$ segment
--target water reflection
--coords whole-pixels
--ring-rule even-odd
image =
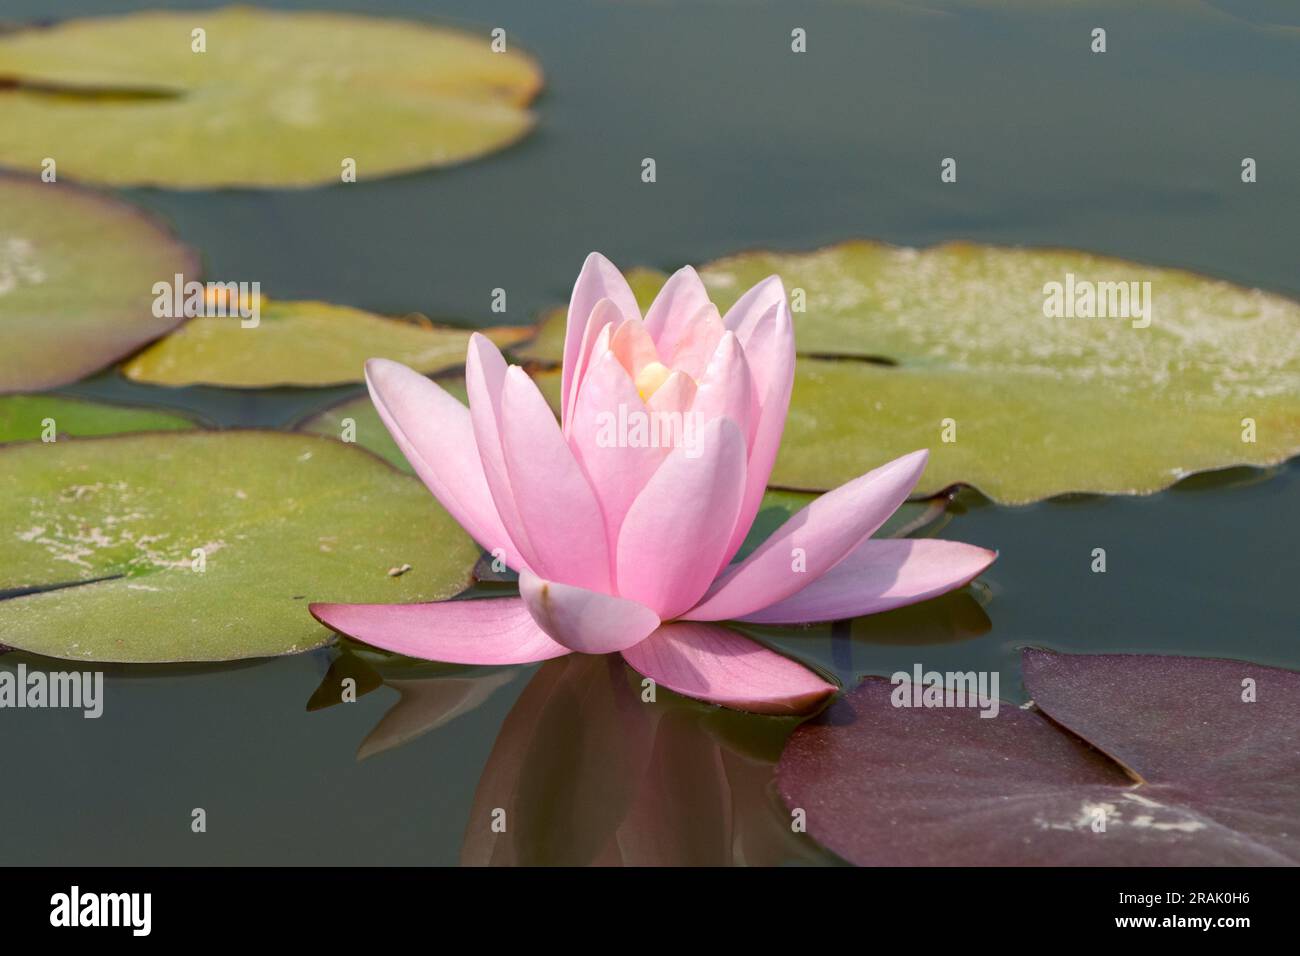
[[[775,762],[797,719],[742,714],[691,701],[659,687],[650,701],[637,674],[616,655],[592,656],[574,654],[539,666],[502,724],[478,783],[464,836],[460,862],[469,865],[773,865],[792,862],[825,862],[825,855],[806,838],[791,831],[791,818],[771,787]],[[452,669],[433,673],[395,667],[383,676],[348,651],[334,665],[312,699],[324,707],[338,701],[340,681],[350,675],[361,689],[367,668],[401,696],[361,743],[358,759],[403,745],[473,709],[517,675],[517,669]]]

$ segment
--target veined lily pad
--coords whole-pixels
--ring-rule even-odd
[[[68,586],[0,601],[0,630],[4,643],[31,652],[69,659],[134,662],[225,660],[296,653],[330,642],[333,635],[307,615],[310,601],[411,602],[445,599],[467,586],[479,549],[418,483],[365,452],[313,436],[254,431],[127,436],[65,442],[15,444],[0,451],[0,590]],[[387,572],[405,563],[411,569],[397,577]]]
[[[278,301],[262,296],[255,326],[237,316],[197,318],[131,359],[124,367],[126,376],[136,381],[169,386],[208,384],[231,387],[322,386],[362,381],[365,360],[378,356],[398,361],[427,374],[463,365],[472,331],[388,318],[354,308],[317,302]],[[484,333],[502,348],[529,336],[530,330],[508,327],[485,329]]]
[[[805,810],[809,834],[846,859],[864,865],[1293,865],[1300,861],[1300,755],[1295,744],[1295,709],[1300,703],[1300,673],[1235,661],[1144,655],[1066,655],[1028,649],[1023,656],[1025,688],[1037,706],[1026,710],[1004,702],[992,717],[986,702],[972,700],[960,678],[938,674],[932,699],[920,685],[873,678],[792,735],[777,771],[778,788],[788,806]]]
[[[773,273],[781,276],[794,302],[798,361],[792,406],[771,483],[810,491],[833,488],[884,461],[924,446],[932,455],[915,493],[927,496],[955,483],[970,483],[997,502],[1019,504],[1069,492],[1143,494],[1160,490],[1189,474],[1234,465],[1274,465],[1300,452],[1300,302],[1192,274],[1066,250],[1015,249],[953,243],[918,251],[870,242],[850,242],[807,253],[749,252],[706,265],[699,271],[715,302],[724,309],[753,284]],[[534,339],[534,358],[554,361],[553,339],[564,318],[551,316]],[[1045,315],[1048,297],[1063,304],[1068,294],[1072,318]],[[1093,312],[1106,308],[1109,317],[1081,317],[1091,293]],[[641,277],[638,299],[653,296],[653,284]],[[1046,290],[1059,282],[1060,299]],[[1135,305],[1152,308],[1145,318]]]
[[[152,408],[112,405],[52,395],[12,395],[0,397],[0,443],[45,439],[48,434],[60,439],[66,436],[90,437],[131,432],[186,430],[196,427],[194,420],[180,414]]]
[[[152,284],[176,273],[195,274],[198,268],[196,255],[159,224],[131,205],[82,189],[0,175],[0,337],[0,392],[31,391],[67,384],[100,369],[174,327],[180,319],[154,316]],[[10,141],[8,126],[0,119],[5,135],[0,142]],[[8,95],[0,89],[0,103]]]
[[[45,156],[56,159],[61,175],[113,185],[153,185],[172,188],[289,187],[341,182],[346,160],[354,160],[357,180],[461,162],[500,149],[528,133],[534,120],[526,108],[543,83],[538,65],[510,43],[507,52],[493,53],[488,29],[476,35],[411,21],[354,15],[231,7],[217,10],[145,13],[77,20],[0,35],[0,164],[38,171]]]

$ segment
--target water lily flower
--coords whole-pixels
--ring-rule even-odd
[[[577,653],[618,653],[643,676],[686,696],[754,712],[789,713],[811,708],[837,689],[812,671],[716,622],[799,624],[860,616],[924,600],[968,584],[993,561],[993,551],[949,541],[870,538],[911,492],[927,463],[924,449],[889,462],[812,501],[742,561],[732,562],[758,511],[787,417],[795,368],[794,331],[782,282],[773,275],[746,292],[721,316],[693,268],[672,275],[644,315],[620,271],[595,252],[586,260],[569,301],[558,421],[535,383],[482,335],[472,337],[465,366],[469,408],[428,379],[395,362],[372,358],[365,369],[370,395],[383,421],[413,468],[442,505],[478,543],[519,574],[519,596],[401,605],[312,604],[311,611],[326,626],[369,644],[413,657],[463,664],[520,664]]]

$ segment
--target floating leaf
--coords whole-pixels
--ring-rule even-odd
[[[123,367],[126,376],[139,382],[172,386],[203,384],[250,388],[281,386],[327,386],[364,380],[364,361],[375,356],[395,360],[427,374],[463,365],[472,331],[388,318],[354,308],[317,302],[279,301],[262,298],[257,323],[246,326],[239,317],[196,318],[133,358]],[[484,329],[484,334],[503,347],[527,337],[529,330],[510,327]]]
[[[315,12],[287,12],[231,7],[212,11],[156,12],[77,20],[0,35],[0,146],[0,164],[39,171],[43,157],[56,156],[61,175],[115,185],[153,185],[172,188],[291,187],[341,182],[345,160],[354,160],[356,178],[367,179],[459,162],[498,150],[526,135],[534,121],[526,107],[542,86],[538,64],[515,48],[493,53],[487,29],[480,36],[404,20]],[[202,30],[203,52],[196,52],[195,30]]]
[[[919,686],[872,678],[793,735],[777,769],[777,785],[788,807],[805,809],[809,834],[844,858],[861,865],[1275,865],[1300,863],[1300,753],[1296,746],[1294,713],[1300,705],[1300,673],[1241,662],[1148,655],[1064,655],[1028,649],[1023,655],[1025,686],[1038,708],[1004,705],[988,720],[977,706],[957,707],[949,677],[948,707],[896,707],[891,697],[910,694]]]
[[[52,395],[11,395],[0,397],[0,443],[43,439],[47,433],[47,422],[54,435],[60,438],[67,436],[89,437],[133,432],[187,430],[197,426],[193,420],[180,414],[152,408],[113,405]]]
[[[0,634],[6,644],[35,653],[73,659],[134,662],[224,660],[299,652],[327,643],[333,636],[306,613],[310,601],[415,602],[450,598],[467,584],[479,550],[420,484],[360,450],[313,436],[251,431],[129,436],[54,443],[23,443],[0,449],[0,590],[75,585],[0,601]],[[407,562],[413,570],[391,578],[387,569]]]
[[[1300,452],[1300,303],[1178,270],[1153,267],[1075,251],[1012,249],[953,242],[921,251],[869,242],[850,242],[807,253],[751,252],[716,261],[699,269],[712,297],[722,310],[761,278],[777,273],[802,311],[794,315],[799,358],[790,414],[772,479],[774,485],[811,490],[831,489],[892,458],[925,446],[932,454],[915,494],[927,496],[956,483],[970,483],[998,502],[1017,505],[1068,492],[1143,494],[1162,490],[1188,474],[1237,465],[1272,466]],[[1044,314],[1045,286],[1069,276],[1093,283],[1149,282],[1153,310],[1148,328],[1141,318],[1049,318]],[[534,360],[557,361],[554,343],[564,316],[546,318],[531,348]],[[655,291],[651,277],[643,273],[636,292],[643,306]]]
[[[970,483],[1000,503],[1023,503],[1066,492],[1151,493],[1190,473],[1235,465],[1270,465],[1300,452],[1300,303],[1192,274],[1071,251],[1011,249],[952,243],[921,251],[856,241],[806,254],[753,253],[714,262],[701,273],[710,287],[734,295],[772,272],[807,295],[807,314],[796,316],[797,345],[803,354],[888,358],[896,367],[850,361],[800,361],[791,416],[773,482],[794,487],[831,488],[878,463],[919,447],[931,448],[931,460],[916,492],[927,495],[956,482]],[[1045,285],[1068,278],[1095,283],[1150,283],[1150,326],[1141,317],[1052,318],[1045,315]],[[948,418],[955,422],[955,441],[943,441],[940,431]],[[1242,440],[1245,419],[1255,422],[1254,441]]]
[[[83,189],[0,176],[0,329],[5,345],[0,351],[0,392],[31,391],[67,384],[100,369],[174,327],[178,320],[153,315],[152,284],[176,273],[194,274],[198,267],[195,254],[137,208]],[[6,136],[0,142],[11,142],[9,126],[0,118]],[[8,95],[0,88],[0,103]]]

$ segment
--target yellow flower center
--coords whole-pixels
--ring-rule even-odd
[[[671,370],[658,361],[652,361],[644,366],[635,378],[635,384],[642,399],[647,400],[658,390],[671,375]]]

